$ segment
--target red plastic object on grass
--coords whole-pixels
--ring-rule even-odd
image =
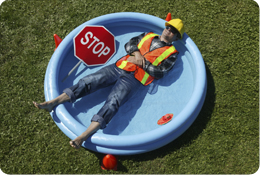
[[[169,113],[171,114],[167,114],[163,116],[163,117],[158,120],[157,124],[159,125],[163,125],[167,123],[172,120],[173,116],[173,114]]]
[[[112,170],[116,171],[117,169],[117,161],[116,157],[110,154],[107,154],[103,159],[101,167],[103,170]]]
[[[171,19],[171,13],[168,13],[166,19],[165,19],[168,23]]]
[[[59,45],[62,41],[62,39],[56,34],[54,34],[55,46],[56,46],[55,51]]]

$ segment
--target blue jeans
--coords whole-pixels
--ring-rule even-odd
[[[73,103],[77,99],[94,92],[99,89],[107,87],[111,85],[114,85],[105,103],[98,113],[94,115],[91,121],[99,122],[101,127],[101,128],[105,128],[108,123],[117,112],[120,106],[126,102],[142,85],[139,81],[134,78],[134,74],[123,70],[118,68],[114,63],[101,69],[95,73],[88,75],[80,80],[77,84],[69,88],[66,88],[63,92],[67,94],[70,98],[70,102]]]

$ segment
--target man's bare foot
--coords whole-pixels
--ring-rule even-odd
[[[83,143],[83,140],[81,138],[77,137],[76,139],[70,141],[70,144],[73,148],[78,149],[80,148],[82,143]]]
[[[33,105],[34,104],[36,108],[40,109],[44,109],[49,112],[51,112],[52,111],[54,106],[51,104],[46,103],[48,102],[40,103],[40,104],[36,102],[33,101]]]
[[[79,149],[83,142],[83,141],[87,140],[87,137],[88,139],[91,135],[92,134],[98,130],[99,128],[100,130],[100,123],[95,121],[92,121],[89,127],[79,136],[73,140],[70,141],[70,145],[74,148]]]

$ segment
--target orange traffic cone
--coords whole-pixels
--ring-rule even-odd
[[[116,171],[117,169],[117,161],[116,157],[110,154],[109,154],[107,155],[103,158],[103,159],[101,167],[103,170],[112,170]]]
[[[166,19],[165,19],[167,22],[171,20],[171,13],[168,13]]]
[[[56,34],[54,34],[55,45],[56,47],[54,51],[56,50],[59,45],[62,41],[62,39]]]

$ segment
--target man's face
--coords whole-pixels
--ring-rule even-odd
[[[171,28],[167,26],[163,31],[162,36],[163,34],[163,37],[169,41],[172,41],[174,36],[175,35],[171,32]]]

